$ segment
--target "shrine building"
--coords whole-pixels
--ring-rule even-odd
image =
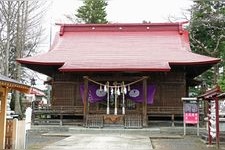
[[[59,24],[60,30],[55,39],[50,50],[46,53],[16,60],[22,65],[33,70],[51,77],[51,79],[48,83],[52,85],[51,102],[51,106],[57,108],[64,108],[75,116],[82,116],[84,125],[88,127],[103,126],[114,124],[118,124],[125,127],[147,127],[149,122],[148,119],[151,116],[166,116],[171,115],[172,117],[183,114],[181,97],[188,97],[188,90],[195,82],[195,78],[220,61],[220,59],[196,54],[191,51],[189,39],[188,31],[184,29],[182,23],[169,23],[121,24]],[[93,122],[101,122],[97,125]]]

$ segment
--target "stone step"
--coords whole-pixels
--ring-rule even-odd
[[[69,130],[70,133],[85,134],[111,134],[115,133],[119,134],[117,133],[124,134],[134,134],[145,135],[149,135],[154,133],[157,134],[155,133],[160,133],[160,129],[158,128],[150,128],[134,129],[126,129],[123,127],[111,127],[95,128],[76,128],[78,127],[74,128],[73,127],[69,128]]]
[[[134,134],[145,135],[156,134],[160,133],[160,128],[152,127],[148,128],[134,129],[125,129],[124,127],[120,126],[114,126],[99,128],[86,128],[82,126],[66,126],[48,125],[33,125],[31,128],[30,132],[67,132],[73,134],[111,134],[115,133],[126,134]]]

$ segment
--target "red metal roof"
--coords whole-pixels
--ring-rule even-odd
[[[199,98],[203,98],[203,100],[209,100],[213,99],[218,96],[218,95],[222,93],[220,88],[217,84],[214,88],[208,90],[203,94],[197,97]]]
[[[64,72],[91,71],[169,71],[172,64],[173,65],[188,65],[215,64],[221,60],[219,59],[200,55],[192,53],[189,44],[188,32],[182,29],[182,24],[178,23],[151,23],[149,24],[60,24],[61,28],[60,32],[57,35],[53,45],[50,51],[44,54],[20,59],[18,61],[22,64],[30,66],[35,65],[45,66],[48,65],[59,65],[58,70]]]
[[[45,96],[45,93],[41,90],[37,88],[33,87],[32,87],[29,94],[33,94],[37,96]]]

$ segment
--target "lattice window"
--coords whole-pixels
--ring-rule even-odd
[[[59,83],[54,83],[53,86],[53,105],[57,105],[68,106],[66,105],[73,106],[74,104],[75,90],[74,86],[75,87],[73,83],[66,83],[63,82]]]

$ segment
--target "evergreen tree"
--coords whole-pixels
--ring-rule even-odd
[[[223,61],[224,60],[225,56],[225,2],[221,1],[195,1],[193,6],[191,10],[192,14],[189,27],[190,35],[191,47],[194,52],[205,55],[213,57],[222,58]],[[219,75],[219,71],[222,66],[224,66],[224,62],[222,61],[220,64],[214,66],[214,68],[201,75],[201,80],[204,80],[209,87],[211,87],[216,84],[218,83]]]
[[[105,9],[108,4],[103,0],[84,0],[83,4],[84,4],[83,6],[79,7],[78,11],[77,9],[77,14],[74,15],[78,18],[78,22],[90,24],[91,23],[96,24],[107,23],[108,21],[106,19],[107,14]]]

